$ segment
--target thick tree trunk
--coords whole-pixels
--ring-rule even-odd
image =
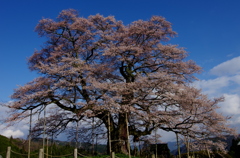
[[[126,114],[123,113],[119,114],[119,116],[117,126],[114,127],[113,119],[112,118],[108,119],[110,120],[110,128],[107,129],[110,129],[110,136],[108,135],[108,138],[112,138],[111,139],[111,151],[117,153],[129,154],[128,153],[128,138],[127,129]],[[109,122],[105,121],[107,127],[109,124]],[[108,149],[109,147],[109,139],[108,141]],[[110,150],[108,150],[108,154],[110,154]]]
[[[176,134],[177,143],[178,153],[179,158],[181,158],[181,152],[180,149],[181,151],[179,141],[178,133],[174,133]]]
[[[112,132],[111,134],[113,139],[114,138],[112,141],[112,151],[116,152],[114,153],[119,153],[128,154],[128,139],[127,128],[126,115],[124,114],[119,114],[118,126],[119,127],[114,130],[117,130]]]

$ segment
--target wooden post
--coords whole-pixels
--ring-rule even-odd
[[[77,123],[76,128],[76,137],[75,135],[76,139],[76,143],[75,148],[78,148],[78,129],[79,119],[78,117],[78,121],[75,123]]]
[[[174,133],[176,134],[177,143],[178,151],[178,157],[181,158],[180,143],[179,145],[178,133]]]
[[[211,158],[211,156],[209,151],[207,147],[206,146],[207,153],[209,158]]]
[[[187,141],[187,157],[190,158],[190,150],[189,147],[191,147],[189,146],[189,136],[187,135],[187,138],[186,141]],[[187,133],[188,134],[188,133]]]
[[[141,145],[140,142],[142,141],[139,141],[139,156],[141,156]]]
[[[126,124],[127,128],[126,126],[127,130],[127,135],[128,145],[127,143],[128,147],[128,157],[131,158],[131,150],[130,143],[129,134],[128,121],[128,117],[126,112]]]
[[[39,152],[39,158],[43,158],[43,149],[40,149]]]
[[[29,138],[28,149],[28,158],[30,158],[31,152],[31,131],[32,117],[32,108],[30,111],[30,121],[29,125],[30,123],[29,128],[29,137],[28,140]]]
[[[94,155],[94,134],[95,130],[94,121],[94,116],[92,119],[92,155]]]
[[[46,155],[47,153],[46,158],[48,158],[48,134],[46,137],[47,141],[46,150]]]
[[[52,158],[53,152],[53,143],[54,145],[53,141],[53,137],[54,133],[52,131],[52,136],[51,140],[52,138],[51,143],[51,158]]]
[[[77,154],[78,150],[76,147],[74,150],[74,158],[77,158]]]
[[[157,149],[157,129],[155,129],[155,149],[156,155],[155,153],[156,157],[157,158],[158,157],[157,154],[158,150]]]
[[[6,158],[10,158],[11,152],[11,147],[10,145],[7,149],[7,151]]]
[[[98,134],[96,134],[96,142],[95,146],[96,150],[95,151],[97,155],[98,153],[97,147],[98,143],[97,145],[98,141]]]
[[[110,157],[113,158],[110,156],[112,156],[111,152],[112,154],[111,145],[111,134],[110,121],[110,111],[108,114],[108,137],[109,141],[108,139],[109,145],[109,149]]]
[[[111,152],[111,158],[115,158],[115,152]]]
[[[45,106],[44,109],[44,125],[43,138],[43,153],[42,158],[44,158],[44,153],[45,153],[44,149],[45,145],[45,141],[46,127],[46,105],[43,106]]]

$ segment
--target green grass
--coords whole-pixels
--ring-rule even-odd
[[[25,152],[16,145],[20,143],[16,140],[11,138],[11,139],[8,138],[4,136],[0,135],[0,154],[2,157],[6,157],[6,154],[8,146],[11,146],[11,150],[15,151],[15,152],[23,154],[23,153],[26,154],[26,152]],[[13,154],[12,154],[11,158],[22,158],[25,156],[21,156]]]
[[[123,154],[115,154],[115,157],[118,158],[127,158],[130,156]],[[91,157],[92,158],[105,158],[109,157],[110,158],[110,155],[100,155]],[[139,158],[141,157],[137,157],[131,156],[131,158]]]
[[[90,156],[82,157],[78,156],[78,158],[110,158],[110,155],[98,155],[96,156]],[[117,154],[116,153],[115,158],[128,158],[128,155],[121,154]],[[72,156],[68,156],[66,157],[60,157],[63,158],[75,158]],[[131,158],[139,158],[141,157],[137,157],[131,156]]]

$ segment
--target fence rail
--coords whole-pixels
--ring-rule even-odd
[[[77,148],[75,148],[73,153],[62,155],[50,155],[46,153],[45,154],[42,148],[41,150],[40,148],[39,153],[31,154],[29,155],[39,155],[38,158],[44,158],[44,155],[48,157],[56,158],[60,157],[73,156],[75,158],[79,157],[78,156],[78,155],[82,157],[88,158],[92,158],[89,156],[88,156],[78,153],[78,152]],[[13,153],[17,155],[24,156],[28,156],[28,154],[24,154],[11,150],[11,146],[10,145],[7,149],[6,158],[11,158],[11,153]],[[109,157],[114,158],[115,158],[115,155],[113,151],[111,154],[112,155],[108,157],[111,158]],[[2,152],[1,154],[5,153],[6,152]]]
[[[55,158],[59,157],[72,156],[73,156],[72,152],[71,154],[68,154],[57,156],[50,155],[46,153],[43,154],[46,155],[46,156]]]
[[[40,148],[39,153],[31,154],[32,155],[39,155],[38,158],[44,158],[44,155],[48,157],[56,158],[60,157],[73,156],[75,157],[73,158],[77,158],[77,154],[74,153],[77,153],[77,149],[74,149],[74,152],[69,154],[61,155],[56,155],[58,156],[54,155],[50,155],[46,153],[45,154],[42,148],[41,150]],[[28,154],[24,154],[11,150],[11,149],[10,145],[7,149],[6,158],[11,158],[11,153],[13,153],[17,155],[24,156],[26,156],[27,158]]]

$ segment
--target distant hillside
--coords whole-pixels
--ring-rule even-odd
[[[16,152],[24,154],[26,154],[26,152],[20,147],[21,143],[22,142],[17,139],[9,138],[8,138],[4,136],[0,135],[0,154],[2,157],[6,157],[7,147],[10,146],[11,146],[11,149]],[[12,155],[11,158],[15,158],[13,157],[20,158],[24,158],[24,156],[18,156],[20,155],[16,156]]]
[[[170,151],[172,151],[176,149],[177,149],[177,147],[176,142],[170,142],[166,143],[168,144],[168,149],[169,147]]]
[[[105,144],[99,144],[95,145],[97,144],[92,145],[91,143],[85,143],[87,142],[81,143],[79,141],[78,146],[79,150],[84,150],[89,152],[92,153],[92,146],[96,152],[103,154],[103,153],[107,153],[107,145]],[[66,146],[74,147],[75,149],[76,144],[75,142],[71,142],[65,141],[55,140],[55,139],[53,140],[49,139],[48,141],[48,145],[51,146],[53,142],[54,145],[59,147],[60,148]],[[38,137],[36,138],[32,138],[32,143],[30,144],[35,144],[36,149],[40,149],[42,146],[43,139]],[[33,148],[32,146],[31,148]],[[38,147],[39,146],[41,147]]]
[[[173,155],[177,155],[178,154],[176,142],[168,142],[168,146],[170,150]],[[232,141],[234,138],[234,136],[226,136],[226,140],[222,140],[227,144],[226,149],[228,151],[229,151],[231,146],[232,146]],[[186,153],[187,151],[185,145],[182,145],[180,149],[181,149],[181,153]]]

